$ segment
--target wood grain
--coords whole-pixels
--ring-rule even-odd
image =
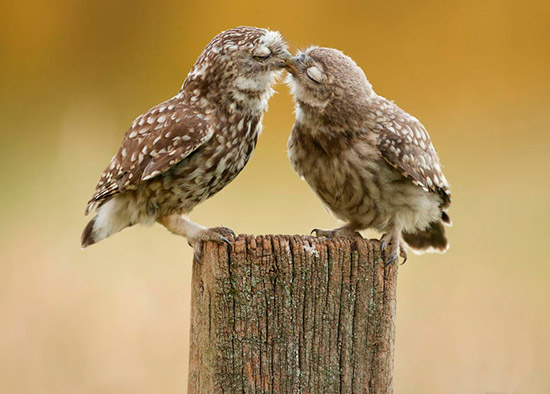
[[[355,240],[276,235],[256,236],[240,235],[231,246],[206,243],[202,263],[194,263],[193,274],[190,364],[188,393],[393,393],[393,368],[395,325],[397,265],[392,263],[385,268],[378,240]]]

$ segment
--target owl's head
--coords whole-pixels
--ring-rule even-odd
[[[290,74],[286,80],[289,86],[298,106],[308,108],[314,111],[329,112],[335,115],[344,116],[358,112],[364,102],[370,98],[374,93],[371,86],[362,70],[351,58],[340,51],[332,48],[310,47],[289,60],[286,67]]]
[[[200,55],[188,76],[183,88],[192,91],[196,89],[201,91],[203,97],[207,96],[218,103],[230,102],[235,100],[244,105],[267,105],[267,101],[273,92],[271,86],[282,72],[286,61],[292,57],[287,49],[287,45],[279,32],[255,27],[240,26],[222,32],[215,36]]]

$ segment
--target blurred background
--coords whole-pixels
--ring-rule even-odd
[[[182,393],[186,390],[192,252],[185,242],[159,226],[132,228],[82,252],[78,240],[86,222],[83,211],[98,179],[135,116],[175,94],[202,48],[221,30],[240,25],[252,25],[280,30],[294,50],[314,44],[339,48],[357,60],[378,93],[394,101],[424,122],[438,151],[453,189],[451,248],[446,255],[412,256],[399,272],[395,383],[396,393],[550,393],[550,315],[550,251],[546,244],[550,225],[550,109],[550,4],[546,1],[330,1],[228,2],[60,0],[18,2],[5,0],[0,15],[0,174],[0,391],[14,393]],[[282,83],[271,101],[255,156],[234,183],[196,209],[191,218],[206,226],[228,225],[238,233],[306,234],[314,227],[334,227],[337,223],[289,166],[285,144],[294,119],[292,100]]]

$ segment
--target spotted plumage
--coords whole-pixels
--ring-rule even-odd
[[[386,162],[396,169],[404,176],[408,178],[416,185],[428,192],[433,192],[440,195],[446,207],[450,202],[450,191],[448,183],[441,169],[438,156],[424,127],[416,118],[408,114],[392,102],[378,96],[371,104],[378,107],[376,111],[368,114],[367,124],[372,132],[377,134],[377,148]]]
[[[448,246],[443,224],[450,224],[450,219],[446,212],[451,202],[450,190],[429,136],[422,124],[395,104],[376,94],[362,71],[352,59],[335,49],[312,47],[287,62],[287,68],[291,75],[288,82],[296,102],[296,119],[289,141],[289,156],[294,169],[302,176],[330,210],[347,224],[336,230],[315,230],[317,235],[336,236],[358,236],[357,231],[372,228],[386,233],[382,239],[383,244],[392,243],[391,260],[396,259],[398,250],[406,259],[406,251],[398,245],[403,240],[415,251],[445,251]]]
[[[261,130],[263,113],[273,92],[272,86],[290,55],[286,49],[286,44],[278,32],[252,27],[239,27],[219,33],[206,47],[192,68],[178,93],[172,98],[154,107],[136,119],[125,134],[120,148],[98,182],[95,193],[89,202],[86,213],[97,210],[97,215],[90,221],[82,236],[82,247],[93,244],[125,228],[138,223],[151,224],[157,221],[166,226],[171,232],[185,236],[199,253],[202,240],[225,241],[228,230],[208,229],[180,217],[188,213],[198,204],[216,193],[235,178],[251,157]]]

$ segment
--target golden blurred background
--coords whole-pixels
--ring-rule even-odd
[[[132,228],[82,252],[78,240],[87,220],[82,213],[102,170],[114,154],[127,127],[136,116],[176,93],[197,56],[216,33],[232,26],[252,25],[280,30],[294,50],[314,44],[339,48],[357,60],[378,93],[395,101],[425,124],[439,153],[453,190],[451,249],[446,255],[412,256],[400,270],[395,370],[396,393],[550,393],[550,280],[550,252],[546,244],[550,225],[550,3],[546,1],[292,1],[266,2],[237,0],[233,2],[33,0],[26,2],[6,1],[0,14],[0,169],[2,177],[0,192],[0,392],[11,393],[182,393],[186,390],[192,253],[186,242],[158,226]],[[280,84],[271,102],[255,156],[234,183],[196,209],[191,218],[206,226],[226,225],[241,233],[307,233],[314,227],[330,227],[338,224],[292,170],[286,157],[286,141],[293,122],[293,105],[286,86]]]

